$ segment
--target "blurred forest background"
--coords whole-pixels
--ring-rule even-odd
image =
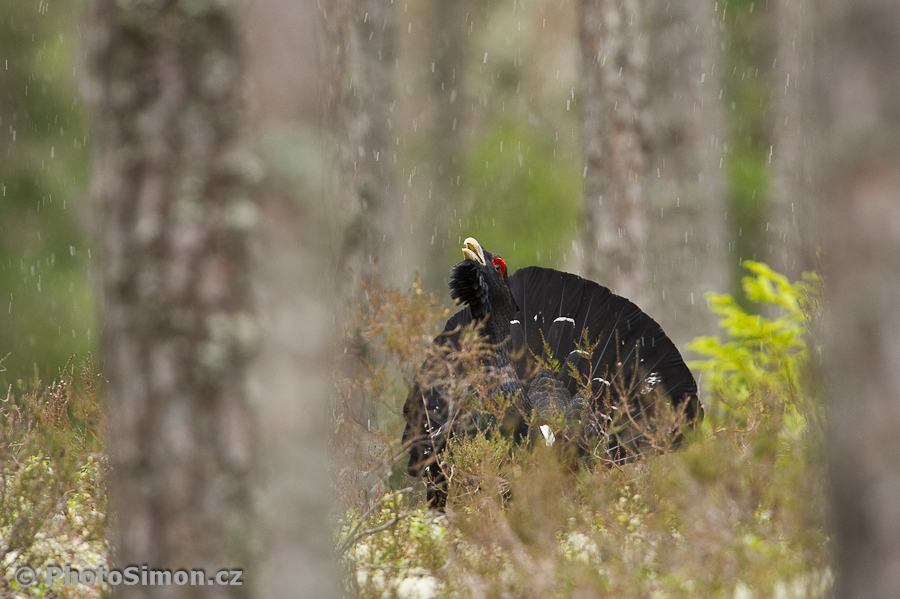
[[[2,374],[10,384],[20,379],[55,376],[73,353],[83,355],[98,348],[97,308],[90,278],[92,215],[87,199],[90,158],[90,143],[83,100],[79,91],[80,45],[84,5],[78,2],[56,3],[4,2],[0,8],[0,46],[3,60],[0,93],[3,158],[0,164],[0,275],[4,308],[0,326],[0,337],[6,372]]]
[[[352,8],[372,13],[374,39],[337,57],[325,51],[319,60],[339,62],[321,98],[330,99],[329,129],[316,131],[314,124],[278,147],[280,163],[289,164],[340,213],[344,251],[365,254],[352,268],[365,281],[376,271],[383,282],[409,287],[418,271],[427,289],[441,290],[450,266],[458,260],[460,240],[472,235],[506,258],[512,269],[537,264],[592,276],[611,288],[628,288],[616,276],[631,267],[610,252],[599,258],[591,250],[599,234],[590,199],[581,200],[588,169],[582,145],[582,102],[578,4],[573,1],[498,1],[454,3],[400,2],[389,20],[376,16],[377,2]],[[643,25],[654,45],[633,47],[629,66],[640,77],[627,85],[643,87],[632,99],[641,170],[633,178],[647,189],[646,245],[638,251],[652,279],[633,296],[671,332],[681,348],[693,336],[715,332],[709,317],[684,318],[708,291],[737,291],[744,259],[764,260],[793,277],[812,264],[800,251],[796,222],[802,213],[802,139],[799,133],[798,84],[805,81],[804,31],[794,3],[735,2],[657,3]],[[0,165],[0,346],[6,383],[55,376],[71,355],[97,351],[98,329],[92,245],[100,215],[87,201],[91,141],[82,97],[84,58],[84,1],[2,2],[0,18],[0,125],[3,155]],[[349,140],[336,160],[354,164],[358,197],[343,197],[327,172],[334,155],[328,137]],[[353,142],[378,148],[385,155],[354,155]],[[331,50],[343,43],[339,25],[325,35]],[[351,9],[338,1],[335,11]]]
[[[897,89],[900,2],[823,0],[813,16],[806,0],[458,0],[253,0],[7,0],[0,3],[0,373],[7,404],[0,412],[0,519],[1,594],[50,592],[11,578],[19,563],[147,563],[162,567],[242,565],[252,580],[230,596],[339,596],[451,596],[825,597],[842,586],[893,583],[900,530],[894,498],[898,446],[894,342],[900,322],[896,295],[899,165]],[[448,514],[428,513],[402,463],[400,405],[433,334],[452,310],[444,283],[469,235],[505,258],[511,270],[536,264],[582,274],[634,300],[665,328],[700,378],[707,419],[679,450],[622,467],[569,469],[555,449],[518,447],[498,434],[460,438],[448,465],[459,467]],[[818,276],[818,241],[833,258],[823,289],[836,317],[817,335],[825,305]],[[823,400],[828,374],[837,418],[829,446]],[[122,587],[115,594],[142,596],[173,589]]]

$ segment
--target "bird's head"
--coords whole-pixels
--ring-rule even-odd
[[[501,257],[485,250],[475,239],[470,237],[465,240],[462,250],[465,259],[452,267],[450,283],[451,297],[459,303],[463,303],[469,306],[475,319],[482,319],[495,313],[503,316],[508,321],[518,309],[509,287],[506,263]]]

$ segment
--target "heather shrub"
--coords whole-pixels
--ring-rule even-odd
[[[821,308],[819,279],[813,274],[794,284],[762,263],[745,263],[749,273],[743,284],[748,299],[759,304],[759,315],[747,313],[730,296],[710,296],[710,304],[722,324],[722,338],[697,338],[690,347],[705,357],[690,366],[703,383],[706,417],[703,425],[687,433],[680,446],[668,452],[653,451],[625,465],[577,458],[565,443],[517,442],[487,430],[453,438],[445,457],[445,472],[450,472],[447,509],[442,514],[425,509],[423,483],[405,474],[406,455],[400,444],[403,404],[419,365],[433,348],[430,342],[452,311],[417,285],[408,293],[372,287],[347,332],[347,348],[336,377],[343,404],[335,418],[335,446],[340,448],[342,467],[337,483],[346,508],[336,534],[347,576],[347,594],[362,597],[665,597],[822,598],[830,592],[831,574],[825,521],[822,410],[812,392],[811,362],[820,354],[809,335]],[[464,351],[480,352],[476,343]]]
[[[106,563],[107,544],[105,537],[107,460],[103,450],[104,415],[98,397],[101,378],[93,361],[89,357],[76,367],[74,358],[60,371],[59,378],[47,384],[37,378],[30,385],[21,380],[7,386],[5,399],[0,405],[0,552],[2,595],[18,597],[99,597],[101,590],[96,586],[54,584],[51,590],[45,583],[44,571],[47,564],[68,565],[78,569],[95,568]],[[21,588],[15,579],[16,568],[29,565],[38,573],[37,581],[31,586]]]

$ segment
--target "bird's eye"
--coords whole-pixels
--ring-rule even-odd
[[[491,262],[494,266],[496,271],[500,273],[502,277],[506,277],[506,264],[501,258],[497,257]]]

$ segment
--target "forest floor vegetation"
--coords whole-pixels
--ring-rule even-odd
[[[61,599],[99,597],[99,586],[53,584],[50,588],[45,583],[45,567],[50,564],[95,570],[107,562],[108,544],[106,538],[107,497],[106,486],[107,462],[103,442],[106,420],[100,390],[102,379],[95,361],[89,356],[78,363],[74,357],[60,372],[59,378],[47,384],[36,375],[30,384],[20,380],[8,386],[0,403],[0,534],[0,597],[57,597]],[[33,568],[38,577],[28,587],[17,582],[16,572],[21,567]]]
[[[813,273],[794,283],[759,262],[745,262],[744,292],[759,314],[746,312],[731,295],[710,295],[710,308],[720,317],[722,336],[696,338],[689,347],[704,358],[689,363],[702,388],[706,418],[673,451],[655,451],[624,464],[574,458],[563,443],[515,443],[510,437],[482,432],[454,437],[444,466],[449,475],[448,507],[440,513],[426,508],[424,483],[406,475],[402,406],[425,355],[434,351],[432,339],[452,311],[417,283],[409,293],[372,285],[349,322],[335,376],[340,402],[333,411],[333,443],[338,465],[332,482],[342,499],[334,539],[345,572],[345,591],[349,597],[419,599],[435,597],[551,597],[812,599],[829,596],[833,579],[827,526],[825,420],[817,374],[820,351],[814,335],[822,309],[820,282]],[[107,461],[103,440],[106,429],[99,368],[90,358],[78,364],[73,358],[53,383],[10,384],[0,399],[0,595],[14,597],[97,597],[109,590],[95,586],[18,586],[13,575],[19,565],[70,564],[75,568],[96,568],[107,560]],[[477,364],[477,342],[462,348]]]
[[[745,262],[744,293],[757,306],[758,314],[745,312],[731,295],[710,295],[710,307],[720,318],[722,337],[696,338],[689,347],[704,358],[689,363],[704,391],[705,419],[673,452],[654,451],[624,465],[577,460],[563,447],[538,442],[519,446],[507,437],[483,433],[454,437],[444,468],[449,480],[449,502],[442,514],[426,509],[423,483],[405,474],[406,454],[399,443],[403,424],[401,407],[435,332],[450,313],[437,298],[415,286],[411,294],[372,286],[348,331],[347,350],[338,378],[343,407],[335,421],[335,440],[344,464],[337,481],[346,508],[337,537],[349,596],[415,598],[442,597],[609,597],[696,598],[701,597],[807,599],[829,596],[833,578],[827,529],[824,415],[816,373],[820,350],[812,341],[822,307],[820,281],[813,273],[794,284],[762,263]]]

